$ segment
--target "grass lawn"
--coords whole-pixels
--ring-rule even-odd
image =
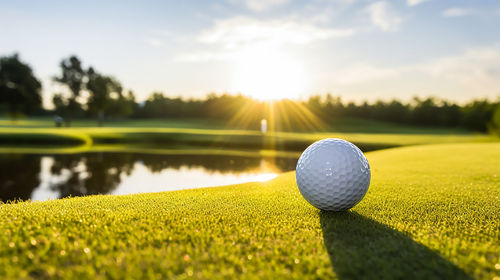
[[[41,202],[24,202],[0,205],[0,274],[5,278],[53,277],[64,278],[213,278],[332,278],[347,279],[356,278],[379,279],[386,278],[457,279],[483,278],[490,279],[500,276],[500,143],[473,143],[469,144],[448,144],[406,147],[367,153],[372,170],[372,183],[364,200],[350,211],[342,213],[321,212],[308,204],[299,194],[292,171],[267,182],[181,191],[121,196],[96,196]]]
[[[367,120],[358,120],[348,119],[334,123],[332,129],[321,132],[274,132],[263,135],[258,130],[240,130],[233,128],[225,128],[222,124],[213,121],[193,120],[143,120],[116,122],[112,122],[110,127],[93,127],[91,121],[75,121],[75,127],[69,128],[53,128],[51,122],[43,119],[23,120],[13,126],[9,120],[0,120],[0,143],[6,144],[25,145],[55,145],[79,146],[80,150],[93,150],[97,144],[140,144],[166,146],[199,146],[216,148],[286,150],[301,151],[313,142],[317,140],[329,137],[343,138],[356,144],[364,151],[393,147],[410,145],[436,143],[477,142],[498,141],[498,138],[483,134],[474,134],[466,131],[442,128],[427,128],[404,126]]]
[[[455,128],[431,127],[412,126],[366,119],[352,118],[341,118],[325,123],[324,131],[348,133],[394,133],[417,134],[471,134],[466,130]],[[242,128],[236,123],[230,123],[226,121],[210,119],[192,119],[187,118],[183,119],[146,119],[112,120],[104,123],[104,127],[153,128],[194,128],[217,129],[226,129],[237,130]],[[15,122],[6,118],[0,118],[0,127],[35,128],[54,128],[54,122],[52,118],[33,118],[21,119]],[[81,128],[83,127],[88,128],[97,126],[96,120],[88,119],[78,119],[72,122],[72,127]],[[293,127],[294,132],[301,128]],[[259,127],[254,127],[253,130],[259,130]]]
[[[220,129],[225,128],[225,123],[222,121],[206,119],[191,119],[187,118],[185,119],[154,119],[134,120],[136,119],[128,120],[115,120],[104,122],[105,127],[151,127],[156,128],[160,127],[179,128],[199,128],[201,127],[211,129]],[[15,122],[6,118],[0,118],[0,127],[34,128],[54,128],[54,122],[53,118],[31,118],[21,119]],[[97,127],[97,121],[92,119],[77,119],[72,122],[72,127],[78,128],[87,127]]]

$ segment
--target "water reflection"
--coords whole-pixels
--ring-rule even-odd
[[[87,154],[53,155],[39,155],[5,154],[0,155],[0,200],[5,201],[19,199],[45,200],[51,198],[60,198],[70,196],[82,196],[96,194],[119,194],[162,191],[188,188],[223,185],[242,182],[267,180],[282,172],[295,169],[296,158],[268,158],[210,155],[167,155],[120,153],[85,153]]]
[[[0,198],[4,201],[9,200],[20,199],[24,200],[29,199],[34,188],[40,184],[40,180],[39,176],[40,170],[40,157],[33,155],[20,155],[16,154],[12,155],[0,155]]]

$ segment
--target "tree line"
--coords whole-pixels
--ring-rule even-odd
[[[303,101],[285,100],[273,101],[273,116],[272,116],[267,102],[259,101],[243,95],[220,94],[222,95],[210,94],[202,100],[171,98],[159,93],[154,93],[136,110],[135,117],[146,118],[204,118],[239,121],[237,116],[241,115],[242,122],[253,128],[258,127],[260,120],[273,118],[277,126],[285,129],[289,127],[293,130],[319,119],[325,122],[346,118],[356,118],[369,119],[411,125],[463,128],[476,131],[483,132],[500,129],[500,101],[490,101],[486,99],[474,100],[462,105],[433,97],[422,98],[416,97],[407,102],[396,100],[355,103],[356,102],[343,102],[341,97],[330,95],[314,95]]]
[[[124,90],[122,84],[114,77],[100,73],[91,66],[85,67],[79,57],[73,56],[63,59],[60,63],[60,73],[53,77],[54,81],[62,85],[68,90],[64,93],[53,93],[54,110],[46,110],[42,109],[41,82],[35,76],[29,65],[21,61],[18,55],[0,57],[0,110],[15,118],[20,115],[56,114],[62,116],[67,126],[71,125],[72,118],[96,118],[100,126],[105,119],[116,118],[203,118],[238,122],[244,128],[258,128],[261,120],[272,118],[278,129],[292,130],[309,125],[317,120],[329,121],[345,118],[360,118],[412,125],[452,127],[459,127],[482,132],[491,131],[500,131],[500,100],[494,101],[479,99],[462,104],[433,97],[420,98],[416,97],[407,102],[396,100],[368,102],[344,102],[341,97],[330,95],[314,95],[305,100],[282,100],[274,101],[272,111],[268,102],[260,101],[244,95],[220,94],[211,93],[202,99],[188,99],[177,97],[169,97],[160,92],[153,92],[145,102],[138,103],[133,92]]]
[[[43,110],[41,93],[42,85],[40,81],[34,74],[29,65],[21,61],[18,54],[0,57],[0,110],[15,119],[22,115],[46,115],[52,113],[62,116],[67,126],[70,126],[74,117],[96,117],[100,126],[101,126],[106,116],[131,116],[136,109],[137,103],[132,92],[125,93],[120,82],[112,76],[100,73],[91,66],[85,68],[78,57],[73,56],[63,59],[60,63],[60,73],[53,77],[54,81],[66,87],[67,93],[54,93],[52,99],[54,110]],[[87,98],[82,96],[85,91]]]

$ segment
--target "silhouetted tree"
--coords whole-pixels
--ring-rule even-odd
[[[321,96],[317,95],[316,96],[312,96],[308,99],[307,104],[308,109],[313,112],[321,112],[323,109],[324,102],[322,102]]]
[[[65,116],[67,113],[67,101],[63,96],[63,95],[59,93],[55,93],[52,98],[52,102],[54,106],[54,110],[58,115]]]
[[[42,101],[41,94],[41,83],[34,75],[30,66],[22,62],[17,54],[0,58],[0,106],[5,106],[12,119],[14,119],[21,113],[29,114],[40,110]]]
[[[488,125],[490,132],[499,136],[500,136],[500,101],[496,106],[496,108],[494,112],[491,120]]]
[[[68,108],[65,111],[65,121],[67,126],[71,126],[71,123],[74,112],[78,110],[81,106],[77,100],[85,84],[86,74],[83,68],[80,60],[75,56],[71,56],[68,58],[64,59],[60,62],[61,72],[61,76],[53,78],[55,81],[67,86],[70,92],[70,96],[63,103]]]
[[[90,94],[89,99],[87,104],[89,111],[95,113],[98,118],[98,125],[102,126],[104,119],[105,112],[113,101],[118,99],[122,97],[122,87],[120,83],[111,77],[102,75],[96,72],[93,68],[89,68],[87,73],[88,77],[88,81],[86,87]],[[112,94],[117,95],[113,98]]]
[[[112,101],[109,105],[107,110],[109,115],[117,117],[129,117],[131,116],[137,111],[138,107],[134,93],[131,91],[127,91],[129,92],[125,95],[119,95],[118,99]]]
[[[487,124],[491,121],[494,112],[496,108],[496,104],[491,103],[486,100],[476,100],[463,106],[462,111],[462,125],[468,129],[475,130],[483,132],[487,132]]]
[[[405,123],[409,121],[410,115],[410,110],[409,105],[404,104],[398,100],[393,100],[385,104],[385,108],[384,109],[383,120],[391,122],[392,121],[393,123],[396,119],[398,122],[402,122]]]
[[[412,116],[412,122],[416,124],[429,125],[438,125],[440,124],[438,119],[439,115],[439,108],[435,99],[430,97],[423,100],[419,98],[414,98],[413,103],[414,101],[414,106]]]
[[[325,111],[325,115],[328,115],[333,118],[336,118],[343,115],[344,113],[344,106],[340,97],[334,97],[329,92],[326,96],[325,101],[325,105],[324,109]]]

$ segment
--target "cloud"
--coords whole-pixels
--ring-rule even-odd
[[[465,85],[477,87],[483,89],[493,88],[500,91],[500,85],[498,82],[500,79],[500,44],[491,46],[474,48],[468,50],[460,55],[441,58],[427,64],[416,67],[421,71],[425,72],[435,77],[446,79]]]
[[[500,79],[500,44],[489,46],[485,46],[469,49],[457,55],[442,57],[426,63],[420,64],[403,65],[398,67],[384,67],[377,66],[367,63],[355,63],[348,66],[331,77],[339,83],[348,84],[366,81],[378,80],[408,75],[425,74],[438,79],[442,81],[446,80],[455,84],[459,84],[471,86],[475,86],[479,88],[495,88],[500,91],[500,85],[498,82]]]
[[[407,0],[407,5],[410,6],[416,6],[423,3],[424,2],[430,1],[428,0]]]
[[[342,70],[326,73],[320,77],[330,88],[335,87],[341,89],[360,89],[365,90],[373,87],[375,91],[379,90],[401,94],[405,93],[412,94],[416,91],[429,92],[439,92],[443,96],[455,99],[462,99],[483,96],[494,96],[500,93],[500,49],[500,44],[496,45],[477,47],[465,51],[456,55],[438,58],[422,64],[411,64],[392,67],[361,62],[353,62],[344,66]]]
[[[249,9],[256,12],[261,12],[269,10],[273,8],[281,6],[287,3],[289,1],[287,0],[230,0],[230,2],[237,4],[241,4],[245,6]]]
[[[246,17],[237,17],[229,19],[216,21],[213,27],[204,31],[199,35],[198,39],[201,43],[208,44],[220,44],[227,49],[235,48],[244,45],[264,42],[282,45],[285,44],[307,44],[316,41],[340,37],[345,37],[353,35],[354,29],[341,29],[325,28],[319,27],[313,24],[300,22],[289,20],[262,20]]]
[[[321,27],[309,22],[301,22],[288,19],[266,20],[261,20],[249,17],[236,17],[228,19],[222,20],[217,20],[211,28],[204,30],[199,34],[195,38],[198,50],[182,53],[176,56],[174,60],[181,61],[192,61],[225,60],[235,57],[240,53],[249,49],[270,50],[277,50],[291,47],[311,44],[320,41],[336,38],[352,36],[356,31],[352,29],[338,29]]]
[[[471,14],[471,11],[466,9],[460,8],[451,8],[444,10],[442,14],[445,17],[458,17],[467,15]]]
[[[369,15],[372,23],[379,28],[384,31],[397,31],[399,26],[402,22],[402,18],[393,12],[389,3],[385,1],[379,1],[374,3],[373,3],[366,7],[365,10]]]

